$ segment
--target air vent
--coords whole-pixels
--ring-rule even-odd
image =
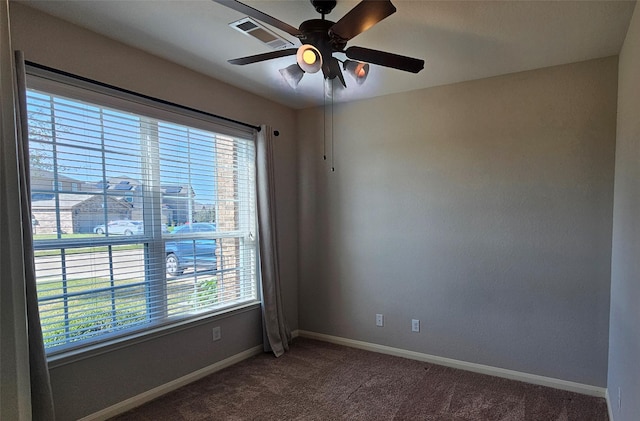
[[[246,17],[237,21],[230,23],[229,26],[247,35],[255,38],[274,49],[278,49],[292,47],[293,43],[283,38],[266,28],[256,21],[249,17]]]

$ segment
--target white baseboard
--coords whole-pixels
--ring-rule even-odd
[[[609,421],[614,421],[613,412],[609,394],[609,389],[607,388],[606,390],[605,397],[608,411]]]
[[[97,412],[81,418],[79,421],[103,421],[123,413],[188,384],[198,380],[208,375],[218,371],[263,352],[263,346],[259,345],[234,355],[223,360],[186,375],[172,381],[130,398]]]
[[[329,335],[302,330],[298,330],[297,334],[301,337],[309,338],[351,347],[430,363],[508,379],[564,390],[597,397],[606,398],[606,388],[589,385],[547,377],[500,368],[436,356],[428,354],[360,341]]]

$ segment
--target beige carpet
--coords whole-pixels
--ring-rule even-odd
[[[381,354],[374,353],[298,337],[292,344],[291,350],[279,359],[267,354],[256,356],[180,389],[116,418],[120,420],[358,420],[519,421],[608,421],[606,400],[572,393]]]

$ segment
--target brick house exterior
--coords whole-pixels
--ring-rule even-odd
[[[143,221],[144,198],[140,181],[124,176],[111,178],[105,182],[85,182],[66,176],[58,175],[56,182],[52,171],[38,170],[32,172],[31,178],[32,200],[32,218],[34,233],[48,234],[57,232],[55,191],[58,192],[60,223],[60,230],[65,233],[90,233],[98,225],[109,221],[125,219]],[[169,225],[188,223],[191,219],[189,213],[201,208],[205,205],[190,205],[188,197],[194,198],[195,194],[190,186],[162,186],[162,222]],[[106,215],[104,209],[105,203],[108,210]],[[215,211],[207,213],[215,215]]]
[[[32,200],[32,220],[34,224],[33,229],[34,234],[49,234],[57,232],[57,215],[59,215],[61,233],[92,233],[95,226],[104,223],[105,218],[104,205],[106,199],[108,213],[107,220],[131,219],[132,205],[126,201],[108,196],[105,199],[102,195],[72,194],[58,194],[57,204],[55,197],[41,200]]]

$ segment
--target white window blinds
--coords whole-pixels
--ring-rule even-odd
[[[28,108],[33,232],[38,294],[45,345],[49,352],[57,352],[126,335],[254,302],[257,298],[257,259],[255,185],[255,148],[253,132],[228,123],[220,124],[196,113],[177,112],[168,107],[116,95],[102,88],[81,87],[32,75],[28,79]]]

